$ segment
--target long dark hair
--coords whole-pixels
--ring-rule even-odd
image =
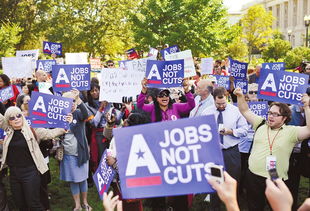
[[[0,74],[0,78],[3,80],[4,84],[4,86],[9,86],[11,84],[10,79],[6,74]]]
[[[100,90],[100,88],[99,84],[95,83],[91,83],[91,87],[90,90],[87,91],[87,95],[88,105],[94,108],[97,108],[97,106],[95,102],[95,99],[93,99],[90,93],[92,89],[93,90],[94,88],[98,88],[96,89]]]
[[[155,122],[159,122],[162,121],[162,114],[161,110],[162,111],[156,97],[154,97],[153,100],[155,111]],[[172,108],[173,101],[172,100],[170,96],[169,97],[168,109]]]

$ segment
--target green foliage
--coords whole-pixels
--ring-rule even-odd
[[[249,8],[247,13],[242,17],[241,21],[241,25],[243,29],[243,37],[245,40],[248,46],[249,54],[249,60],[251,60],[251,55],[254,49],[262,50],[267,42],[268,38],[272,35],[272,22],[274,18],[273,17],[271,13],[272,12],[266,12],[266,11],[262,5],[256,5]]]
[[[0,57],[7,57],[14,56],[15,54],[15,49],[16,51],[15,45],[19,43],[21,39],[21,37],[19,34],[22,30],[17,24],[11,23],[5,23],[1,25],[0,26]]]
[[[297,47],[292,50],[288,52],[287,52],[286,56],[284,60],[286,63],[287,68],[295,68],[300,65],[302,61],[306,61],[304,60],[310,61],[310,48],[302,47]]]
[[[269,62],[276,62],[280,59],[284,59],[287,53],[291,48],[291,46],[290,42],[285,40],[279,39],[270,39],[268,42],[267,47],[262,53],[264,59]]]
[[[226,12],[220,0],[145,0],[139,11],[132,16],[131,20],[133,24],[134,37],[139,47],[145,50],[150,46],[155,47],[167,43],[171,45],[178,44],[182,50],[191,49],[194,55],[209,55],[214,49],[218,48],[221,44],[230,42],[231,40],[229,36],[230,31],[228,30],[227,21],[224,17],[226,16]]]

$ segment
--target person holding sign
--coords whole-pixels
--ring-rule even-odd
[[[10,86],[12,87],[12,97],[4,102],[3,103],[5,106],[7,108],[11,106],[14,106],[16,102],[17,96],[19,95],[19,91],[16,85],[11,85],[10,78],[5,74],[0,74],[0,90],[4,89]]]
[[[38,142],[44,140],[55,138],[65,133],[65,130],[60,128],[50,129],[38,128],[34,130],[27,124],[27,121],[19,108],[11,106],[7,109],[4,115],[0,114],[0,128],[4,129],[7,133],[6,137],[3,144],[3,153],[1,167],[1,171],[6,163],[10,169],[10,183],[14,201],[19,209],[20,210],[42,211],[43,209],[40,200],[40,174],[43,174],[49,169],[40,150]],[[67,116],[67,119],[70,123],[72,116]]]
[[[234,92],[237,97],[239,110],[246,119],[253,127],[256,131],[254,137],[252,151],[249,160],[249,169],[246,176],[247,184],[247,192],[248,206],[249,210],[263,210],[265,205],[265,197],[264,193],[266,186],[265,179],[270,177],[268,171],[271,169],[276,169],[280,179],[287,180],[289,175],[287,175],[290,155],[294,146],[298,141],[302,141],[310,137],[310,112],[309,103],[310,99],[308,95],[304,94],[301,101],[304,107],[306,122],[306,126],[293,126],[285,125],[291,120],[291,112],[287,104],[274,102],[269,106],[268,117],[266,124],[263,118],[250,111],[248,105],[245,100],[241,88],[236,88]]]
[[[190,90],[190,86],[188,80],[183,80],[183,86],[187,102],[188,103],[175,103],[173,104],[171,99],[169,95],[170,95],[170,91],[168,89],[158,90],[155,97],[153,104],[144,104],[145,99],[147,95],[147,81],[149,81],[145,78],[141,81],[142,86],[142,90],[138,98],[137,103],[138,108],[150,113],[152,122],[158,122],[162,121],[175,120],[180,118],[181,114],[187,114],[195,107],[195,103],[194,98]]]
[[[87,182],[89,166],[89,151],[87,139],[85,133],[85,120],[87,120],[88,116],[87,108],[80,98],[78,90],[74,89],[72,91],[64,93],[63,97],[71,98],[74,102],[72,108],[73,121],[69,126],[69,131],[65,135],[63,140],[64,150],[64,155],[63,159],[60,163],[60,179],[64,181],[70,182],[70,187],[71,191],[75,204],[74,211],[81,211],[82,207],[88,211],[91,211],[92,209],[89,205],[87,199]],[[82,199],[83,203],[81,207],[80,197],[80,193],[82,194]]]

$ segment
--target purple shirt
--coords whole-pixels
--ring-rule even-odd
[[[195,102],[194,97],[191,92],[185,94],[187,101],[186,103],[174,103],[171,108],[169,108],[165,111],[162,110],[162,121],[173,120],[179,119],[180,118],[180,114],[185,113],[185,114],[190,112],[195,106]],[[144,102],[146,95],[141,92],[138,98],[137,103],[137,107],[151,114],[151,118],[152,122],[156,122],[155,109],[154,104],[144,104]]]

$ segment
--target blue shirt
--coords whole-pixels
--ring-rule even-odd
[[[235,106],[228,103],[227,103],[226,107],[224,111],[222,111],[224,128],[233,130],[233,135],[224,135],[223,138],[223,146],[222,144],[223,149],[226,149],[234,146],[238,144],[239,144],[241,136],[242,137],[246,137],[247,135],[247,129],[248,125],[246,120],[239,111],[238,107]],[[215,115],[215,119],[217,120],[219,113],[219,112],[215,106],[214,104],[213,106],[207,109],[203,114],[204,115],[208,115],[213,114]]]
[[[214,105],[214,100],[212,95],[210,93],[209,95],[206,99],[201,101],[201,96],[196,96],[195,99],[195,106],[191,111],[189,117],[201,116],[204,111],[209,107],[213,105]]]

